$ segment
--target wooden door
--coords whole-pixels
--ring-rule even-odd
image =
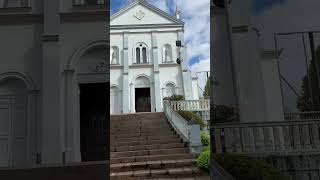
[[[135,91],[135,104],[136,112],[151,112],[151,103],[150,92],[150,88],[136,88]]]
[[[107,93],[109,87],[107,83],[100,83],[96,84],[80,84],[80,127],[81,153],[82,161],[91,161],[106,160],[107,158],[107,124],[107,114],[109,114],[107,111],[107,106],[109,103],[109,99]]]

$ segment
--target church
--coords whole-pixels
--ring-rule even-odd
[[[110,114],[121,114],[143,112],[161,112],[162,108],[163,98],[175,95],[183,95],[186,100],[198,100],[199,96],[198,91],[197,78],[192,76],[188,67],[187,48],[184,41],[184,23],[180,18],[180,12],[177,7],[175,17],[161,10],[144,0],[133,0],[128,6],[121,9],[112,15],[110,21]]]

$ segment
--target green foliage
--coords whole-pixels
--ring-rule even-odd
[[[170,97],[166,97],[162,99],[164,100],[175,101],[179,101],[184,100],[184,96],[182,95],[173,95]]]
[[[296,102],[297,106],[298,109],[303,112],[306,111],[319,111],[320,109],[320,94],[319,81],[317,77],[316,65],[320,71],[320,46],[319,46],[316,51],[316,55],[317,59],[312,59],[308,67],[309,71],[307,75],[303,77],[301,87],[302,91]]]
[[[191,124],[199,124],[201,129],[202,129],[206,126],[205,125],[202,119],[196,114],[192,112],[188,111],[181,111],[181,110],[176,112],[179,114],[186,120]]]
[[[265,161],[261,160],[259,160],[249,157],[241,155],[222,154],[220,155],[215,155],[215,159],[217,163],[218,163],[229,173],[236,179],[242,180],[258,180],[256,179],[263,180],[287,180],[286,176],[281,175],[280,171],[279,171],[270,165]]]
[[[201,132],[201,141],[203,146],[209,146],[210,142],[210,136],[204,132]]]
[[[207,148],[203,151],[202,151],[197,159],[197,166],[198,168],[203,170],[207,172],[211,171],[210,170],[210,150],[211,149]]]
[[[208,98],[210,98],[211,92],[211,88],[210,84],[211,86],[210,81],[211,83],[210,79],[212,78],[209,77],[206,83],[203,94],[203,97],[207,99]]]
[[[219,123],[232,122],[237,121],[237,110],[233,107],[231,107],[223,105],[214,105],[214,107],[212,109],[212,118],[215,123]]]

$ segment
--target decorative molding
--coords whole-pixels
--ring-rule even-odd
[[[134,18],[135,16],[138,20],[142,20],[145,16],[145,13],[141,10],[139,10],[134,14]]]
[[[179,24],[135,24],[133,25],[112,25],[110,26],[110,30],[114,30],[131,29],[142,29],[159,28],[157,29],[162,28],[183,28],[183,25]]]
[[[160,62],[159,67],[179,67],[180,65],[176,63],[172,62],[174,63],[161,63]]]
[[[172,22],[180,24],[184,24],[184,22],[179,19],[176,18],[176,17],[169,14],[152,5],[145,1],[137,1],[133,3],[132,3],[126,7],[116,13],[112,15],[110,19],[111,21],[117,17],[123,14],[132,8],[139,4],[150,10],[163,17],[167,19],[172,21]]]
[[[134,65],[131,65],[130,64],[129,69],[142,68],[153,68],[153,64],[132,64]]]
[[[42,35],[42,41],[45,42],[55,42],[59,41],[59,35],[55,34],[56,35]]]
[[[245,33],[249,31],[249,26],[245,25],[241,26],[236,26],[232,27],[232,32],[235,33]]]
[[[109,66],[106,62],[102,61],[94,67],[96,68],[92,70],[94,71],[92,72],[104,73],[109,72]]]

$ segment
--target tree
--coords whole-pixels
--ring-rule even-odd
[[[211,92],[210,79],[212,78],[209,77],[206,83],[203,94],[204,98],[210,98]]]
[[[317,65],[319,70],[320,68],[319,64],[320,62],[320,46],[319,46],[316,51],[316,59],[312,59],[310,63],[308,68],[309,70],[308,74],[303,77],[301,86],[302,92],[300,96],[298,97],[296,102],[297,104],[297,108],[301,111],[303,112],[308,111],[319,111],[320,109],[320,93],[319,82],[317,74]]]

